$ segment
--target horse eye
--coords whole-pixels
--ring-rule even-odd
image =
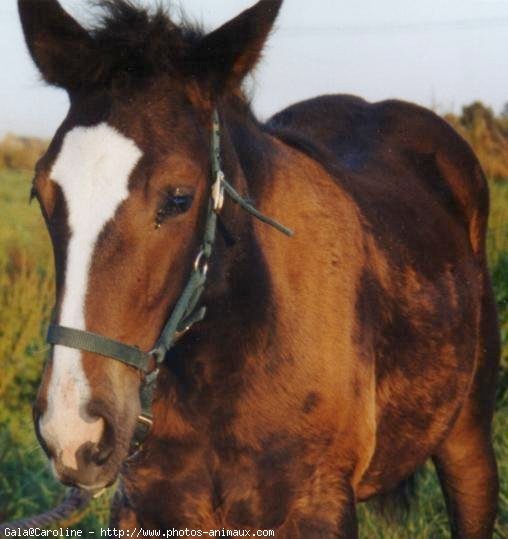
[[[193,198],[192,194],[183,189],[179,188],[166,194],[164,200],[157,213],[156,220],[156,227],[159,228],[166,219],[180,215],[187,212],[190,208],[192,206]]]

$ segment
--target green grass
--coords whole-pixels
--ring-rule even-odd
[[[488,246],[489,259],[492,267],[496,268],[500,257],[508,253],[508,181],[504,182],[493,182],[491,185],[491,206],[489,227]]]
[[[0,373],[0,500],[0,521],[34,514],[52,506],[64,496],[64,489],[52,478],[45,458],[35,438],[32,427],[30,406],[36,391],[47,349],[43,337],[53,300],[52,255],[45,227],[36,204],[28,205],[30,177],[25,173],[0,171]],[[495,425],[495,442],[502,479],[501,505],[498,529],[508,537],[508,184],[492,184],[492,214],[488,245],[500,315],[504,346],[502,374]],[[418,494],[408,519],[402,525],[388,525],[368,504],[359,506],[361,525],[361,537],[365,539],[444,539],[449,537],[448,524],[443,500],[434,471],[430,464],[423,471],[419,481]],[[108,514],[107,498],[94,502],[91,511],[79,525],[82,530],[96,529],[107,522]]]

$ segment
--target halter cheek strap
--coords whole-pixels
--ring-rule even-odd
[[[226,181],[221,161],[220,123],[217,109],[213,114],[213,122],[211,142],[211,168],[214,181],[210,195],[203,239],[189,278],[183,291],[162,331],[154,349],[149,352],[143,352],[138,348],[91,332],[54,325],[50,325],[47,336],[47,342],[52,345],[57,345],[89,352],[117,360],[140,371],[144,375],[140,393],[142,409],[138,429],[134,436],[134,441],[139,447],[151,425],[151,408],[153,392],[159,369],[169,351],[178,339],[196,323],[202,320],[206,314],[206,307],[200,305],[200,301],[205,288],[209,262],[213,251],[217,229],[217,217],[223,207],[225,194],[256,218],[288,236],[292,236],[293,232],[276,221],[260,212],[248,201],[244,198]]]

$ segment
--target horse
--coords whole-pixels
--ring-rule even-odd
[[[70,110],[37,166],[31,194],[38,200],[52,241],[56,272],[56,304],[48,337],[52,347],[34,407],[35,430],[60,482],[93,491],[120,481],[112,510],[112,525],[123,530],[244,530],[250,534],[273,529],[279,538],[358,538],[356,504],[394,490],[431,458],[435,464],[445,498],[454,539],[486,539],[492,537],[498,494],[498,479],[491,437],[499,347],[497,316],[486,260],[486,226],[489,209],[488,187],[479,162],[466,142],[443,120],[429,110],[396,99],[372,104],[350,95],[327,95],[294,104],[262,124],[254,115],[241,84],[257,64],[283,0],[261,0],[219,28],[208,33],[188,23],[176,24],[164,8],[145,9],[127,0],[101,0],[100,18],[85,29],[54,0],[17,0],[27,47],[45,82],[68,91]],[[132,452],[131,443],[140,416],[149,431]],[[140,393],[147,384],[153,390],[146,414]]]

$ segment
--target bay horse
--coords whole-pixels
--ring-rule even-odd
[[[162,7],[150,12],[126,0],[100,0],[103,10],[95,26],[85,29],[54,0],[17,0],[28,49],[46,82],[69,92],[70,110],[36,169],[33,187],[52,239],[56,267],[57,297],[49,340],[54,345],[34,407],[35,429],[60,481],[94,491],[121,479],[111,522],[120,529],[274,529],[278,538],[358,538],[355,504],[392,490],[432,457],[439,474],[455,539],[488,539],[493,534],[499,480],[490,435],[500,348],[496,312],[487,266],[485,241],[489,202],[488,187],[478,161],[465,141],[437,115],[415,105],[393,100],[372,104],[352,96],[323,96],[290,106],[263,124],[256,120],[241,88],[245,76],[255,67],[283,0],[262,0],[212,33],[173,22]],[[143,444],[129,457],[131,439],[142,411],[140,391],[149,377],[157,379],[151,411],[154,420]],[[157,357],[150,354],[161,333],[169,336]],[[185,305],[169,335],[166,319],[174,320],[185,296]]]

